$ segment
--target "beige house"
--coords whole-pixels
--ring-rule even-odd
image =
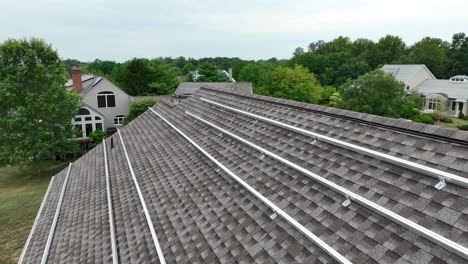
[[[129,112],[131,97],[121,89],[109,80],[104,77],[89,75],[83,75],[77,67],[72,70],[72,79],[65,84],[68,91],[74,90],[81,95],[83,105],[72,122],[77,130],[81,130],[81,137],[78,132],[77,139],[80,140],[87,139],[92,132],[98,129],[104,131],[110,130],[116,127],[121,126],[125,117]]]
[[[425,98],[425,112],[440,111],[453,116],[457,116],[461,111],[464,115],[468,115],[468,76],[464,75],[460,75],[454,76],[447,80],[437,79],[434,76],[425,65],[384,65],[382,69],[385,73],[394,75],[396,79],[404,83],[408,92],[414,91],[422,94]]]
[[[412,65],[402,64],[387,64],[382,67],[382,69],[385,73],[392,74],[399,81],[404,82],[406,91],[416,91],[419,84],[426,80],[435,80],[435,77],[425,65],[421,64]]]

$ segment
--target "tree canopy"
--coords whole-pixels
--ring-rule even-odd
[[[203,62],[199,67],[197,72],[201,75],[198,79],[198,81],[203,82],[223,82],[227,81],[227,80],[226,76],[222,75],[218,72],[218,68],[213,64],[209,62]]]
[[[145,100],[137,101],[133,101],[131,104],[129,113],[124,120],[124,124],[127,124],[146,111],[150,107],[157,103],[157,101],[153,99],[143,99]]]
[[[404,89],[404,83],[397,81],[391,74],[385,74],[381,69],[365,74],[355,80],[351,80],[347,82],[339,88],[341,96],[341,101],[336,105],[340,108],[355,111],[390,117],[401,117],[405,115],[403,111],[409,111],[408,108],[420,107],[415,102],[414,97],[406,97]]]
[[[24,40],[16,40],[10,39],[0,45],[0,164],[16,164],[45,159],[55,159],[57,155],[67,154],[75,150],[76,144],[70,140],[74,133],[71,122],[80,105],[80,96],[74,92],[68,93],[64,87],[67,77],[64,65],[57,53],[51,46],[38,39]]]
[[[304,67],[300,65],[296,65],[292,68],[284,66],[277,66],[271,73],[271,80],[270,84],[262,87],[257,87],[255,91],[260,94],[310,103],[318,103],[322,96],[323,88],[315,77]]]

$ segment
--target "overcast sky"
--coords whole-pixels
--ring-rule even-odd
[[[232,57],[239,57],[244,59],[289,58],[296,47],[301,46],[306,47],[310,42],[320,40],[330,40],[341,35],[355,39],[361,37],[377,40],[385,34],[400,35],[406,43],[413,43],[425,36],[430,36],[450,40],[453,33],[468,31],[468,20],[466,0],[393,0],[389,1],[373,0],[328,0],[324,1],[310,0],[200,0],[196,1],[182,0],[129,0],[125,1],[113,0],[27,0],[0,0],[1,11],[0,20],[0,42],[10,38],[39,37],[52,44],[63,58],[74,58],[84,61],[90,61],[96,58],[121,61],[136,57],[152,58],[162,56],[211,57],[219,56]]]

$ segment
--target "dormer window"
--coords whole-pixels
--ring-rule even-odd
[[[468,82],[468,76],[464,75],[456,75],[458,76],[454,76],[450,78],[450,82]]]
[[[107,91],[102,92],[98,93],[97,98],[98,108],[115,107],[115,95],[113,92]]]

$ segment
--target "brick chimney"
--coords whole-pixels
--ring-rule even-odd
[[[83,89],[82,87],[81,76],[81,72],[79,68],[77,67],[73,67],[71,71],[73,87],[74,90],[79,94],[81,93]]]

